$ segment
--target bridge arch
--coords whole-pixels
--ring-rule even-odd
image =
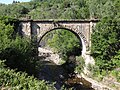
[[[99,23],[99,20],[95,19],[92,20],[90,19],[81,20],[77,19],[63,20],[57,20],[49,19],[51,20],[46,20],[42,19],[44,20],[20,20],[19,23],[18,31],[21,31],[20,34],[34,40],[35,45],[37,45],[46,34],[51,31],[57,29],[65,29],[70,31],[77,36],[82,43],[82,55],[85,61],[86,66],[87,65],[89,64],[93,64],[95,63],[94,60],[90,54],[91,42],[91,38],[92,30],[95,26],[98,21]]]
[[[63,27],[59,27],[55,28],[57,27],[47,30],[46,31],[42,36],[38,38],[38,45],[40,43],[44,36],[45,36],[50,32],[55,30],[59,30],[60,29],[70,31],[72,33],[78,38],[80,44],[81,43],[82,44],[82,48],[81,55],[84,56],[86,52],[86,46],[87,40],[84,35],[84,34],[79,32],[77,33],[78,32],[74,32],[78,30],[74,30],[67,28]]]

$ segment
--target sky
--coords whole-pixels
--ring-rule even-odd
[[[0,3],[10,4],[14,1],[27,2],[32,0],[0,0]]]

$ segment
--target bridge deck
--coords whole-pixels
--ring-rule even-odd
[[[28,19],[21,19],[18,21],[23,22],[97,22],[101,20],[98,19],[40,19],[36,20]]]

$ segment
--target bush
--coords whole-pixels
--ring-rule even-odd
[[[50,85],[46,83],[48,82],[38,80],[32,76],[28,76],[27,73],[20,72],[16,72],[13,70],[6,68],[4,68],[5,65],[3,61],[0,60],[0,89],[4,88],[6,90],[6,89],[15,90],[53,90],[55,89],[52,84]]]
[[[36,61],[34,55],[35,57],[34,50],[35,50],[34,47],[31,42],[28,38],[23,38],[19,36],[16,32],[14,27],[16,20],[13,19],[8,17],[0,17],[0,27],[1,25],[0,30],[0,59],[2,60],[6,60],[5,63],[7,66],[13,69],[16,69],[17,67],[17,70],[25,71],[30,74],[34,74],[36,73],[35,70],[35,65]]]
[[[118,67],[120,63],[119,60],[115,61],[114,59],[113,61],[113,57],[116,57],[117,53],[120,49],[120,24],[119,26],[120,21],[116,19],[114,19],[111,17],[106,17],[102,19],[101,22],[98,23],[95,30],[92,35],[92,46],[91,44],[92,48],[92,54],[96,61],[96,65],[99,66],[100,70],[104,69],[105,70],[113,70],[114,68]]]
[[[75,70],[78,74],[79,73],[83,72],[84,66],[85,68],[85,63],[84,59],[80,56],[78,56],[77,55],[76,60],[77,65]]]

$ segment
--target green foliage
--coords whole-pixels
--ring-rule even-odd
[[[102,70],[104,69],[100,70],[99,67],[100,66],[89,64],[88,67],[87,67],[90,72],[91,72],[89,76],[90,77],[98,81],[101,81],[104,77],[104,76],[108,75],[108,71],[106,70]]]
[[[9,25],[5,25],[5,24],[1,22],[0,25],[1,26],[0,29],[0,52],[3,50],[5,50],[5,48],[10,46],[11,44],[10,45],[11,41],[11,40],[13,32],[13,27]]]
[[[103,3],[104,5],[102,6],[106,8],[103,11],[105,12],[100,15],[103,17],[99,23],[97,25],[93,32],[92,37],[92,46],[91,50],[92,52],[92,56],[94,57],[96,64],[97,65],[90,70],[93,71],[93,76],[98,76],[96,77],[100,76],[102,80],[103,76],[110,75],[108,74],[112,73],[112,75],[116,77],[118,81],[120,80],[119,77],[120,76],[118,72],[119,72],[120,64],[120,21],[119,16],[120,18],[120,13],[118,12],[120,8],[120,2],[118,0],[112,1],[108,0],[108,1]],[[106,9],[108,10],[105,10]]]
[[[28,13],[29,11],[27,8],[19,3],[15,4],[11,4],[5,5],[0,7],[1,8],[0,11],[0,16],[9,16],[17,18],[22,16]]]
[[[4,89],[3,88],[6,90],[8,89],[15,90],[52,90],[56,89],[52,86],[54,85],[50,85],[46,83],[48,82],[38,80],[32,76],[28,76],[26,73],[20,72],[16,72],[13,70],[7,69],[9,68],[4,68],[4,64],[0,59],[0,89]]]
[[[112,59],[112,63],[116,66],[113,67],[118,68],[120,67],[120,49]]]
[[[80,74],[82,72],[83,72],[85,66],[85,62],[83,58],[81,56],[77,56],[76,59],[77,67],[76,65],[75,71]]]
[[[39,4],[36,9],[33,10],[28,14],[32,17],[30,18],[37,19],[44,19],[42,18],[47,19],[72,19],[85,18],[89,18],[89,14],[87,9],[89,8],[85,6],[87,5],[86,4],[84,0],[81,1],[77,0],[78,1],[71,0],[73,1],[69,0],[58,0],[60,1],[56,0],[58,1],[54,0],[45,0],[41,2],[39,1],[38,0]]]
[[[87,4],[87,5],[89,8],[88,9],[90,14],[90,18],[94,18],[92,19],[97,18],[102,18],[108,16],[113,16],[117,13],[115,13],[115,8],[114,1],[112,0],[86,0]]]
[[[15,25],[16,20],[8,17],[0,17],[0,60],[0,89],[4,89],[21,90],[19,89],[28,90],[54,90],[54,89],[53,85],[48,85],[47,82],[43,81],[40,81],[36,79],[32,76],[28,76],[26,73],[20,72],[16,72],[19,71],[25,71],[30,75],[36,75],[36,59],[34,53],[34,48],[32,44],[28,38],[21,38],[16,32],[15,34],[14,26],[11,25]],[[9,67],[13,69],[16,69],[16,71],[6,68],[4,67]],[[5,64],[4,65],[3,60],[5,60]]]
[[[62,30],[57,30],[50,32],[53,33],[54,33],[52,39],[48,39],[48,45],[51,47],[57,52],[63,56],[63,58],[66,58],[66,56],[74,55],[77,56],[75,55],[80,55],[81,53],[81,45],[80,41],[74,34],[69,31],[61,29]]]
[[[16,34],[14,28],[15,30],[14,26],[11,25],[16,25],[13,23],[17,21],[16,20],[11,18],[5,17],[1,17],[0,20],[1,20],[0,23],[0,59],[2,60],[6,60],[6,62],[5,62],[7,66],[14,69],[17,68],[17,70],[20,70],[28,72],[30,74],[34,74],[35,72],[35,67],[34,62],[35,64],[34,55],[34,48],[29,39],[25,38],[22,38]]]
[[[111,74],[115,77],[116,77],[117,81],[120,82],[120,71],[114,70],[110,72],[112,73]]]
[[[119,12],[119,0],[56,0],[31,0],[30,2],[22,3],[16,3],[5,5],[6,4],[1,4],[0,7],[0,15],[6,16],[5,15],[14,17],[18,18],[22,18],[23,17],[28,18],[25,16],[29,16],[33,19],[77,19],[96,18],[100,18],[108,16],[113,16],[117,14],[116,12]],[[119,14],[118,15],[119,17]]]
[[[86,6],[86,1],[84,0],[57,0],[58,1],[54,0],[33,0],[27,3],[15,3],[7,5],[1,5],[0,8],[1,8],[0,11],[0,15],[6,16],[10,16],[14,17],[19,18],[23,17],[27,15],[27,16],[31,16],[32,19],[61,19],[59,18],[64,19],[76,19],[85,18],[89,18],[89,15],[88,6]]]
[[[15,3],[7,5],[3,4],[0,4],[0,16],[8,16],[12,17],[21,18],[24,16],[31,16],[28,18],[35,19],[90,19],[88,18],[97,19],[95,18],[103,19],[97,25],[95,30],[93,31],[92,38],[92,47],[91,51],[93,56],[96,61],[96,67],[94,71],[94,69],[92,70],[101,77],[101,74],[105,76],[105,70],[110,71],[120,67],[120,0],[32,0],[32,1],[25,3]],[[34,49],[28,39],[24,39],[20,37],[15,35],[15,28],[16,24],[14,23],[17,23],[15,19],[10,18],[6,17],[1,17],[0,20],[0,58],[2,59],[6,59],[7,64],[12,63],[12,67],[13,65],[14,67],[15,63],[19,63],[18,66],[21,70],[24,68],[28,68],[26,67],[20,67],[21,65],[24,66],[28,66],[32,65],[29,63],[36,63],[32,60],[34,59],[30,56],[33,56],[32,52]],[[76,50],[81,49],[79,43],[80,43],[76,38],[75,36],[63,30],[62,32],[58,30],[59,31],[55,31],[53,38],[49,40],[48,45],[55,48],[57,52],[61,52],[64,58],[68,55],[72,54],[76,55],[81,52],[77,52]],[[10,25],[15,25],[13,26]]]
[[[119,31],[120,25],[119,26],[120,22],[118,20],[110,18],[106,17],[108,18],[104,18],[97,26],[95,31],[93,32],[92,37],[92,52],[95,59],[97,63],[96,63],[100,68],[101,69],[109,70],[113,69],[117,67],[116,64],[118,63],[114,63],[112,59],[112,57],[114,57],[117,53],[120,48],[120,29]]]

